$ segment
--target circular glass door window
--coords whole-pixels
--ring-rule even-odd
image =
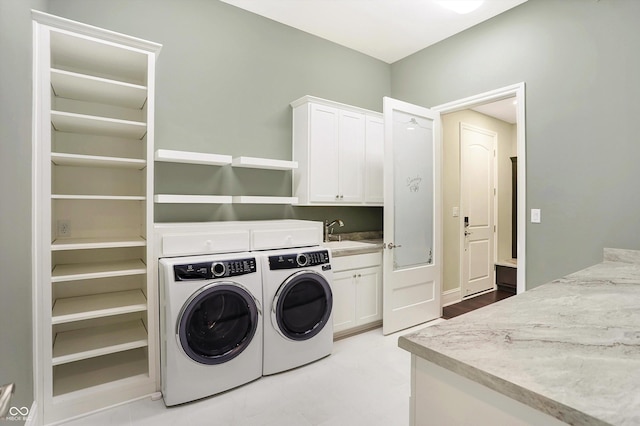
[[[329,320],[332,308],[332,294],[330,286],[323,276],[313,271],[301,271],[288,278],[281,286],[274,299],[275,309],[273,313],[280,333],[287,338],[300,341],[309,339],[316,335],[322,330]]]
[[[179,318],[177,331],[182,348],[189,357],[199,363],[211,365],[224,363],[238,356],[250,343],[255,334],[257,328],[259,311],[254,298],[242,287],[233,283],[217,283],[205,287],[191,297],[184,307]]]

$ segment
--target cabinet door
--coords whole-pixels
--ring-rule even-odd
[[[356,275],[356,322],[358,326],[382,319],[382,267],[372,267],[354,271]]]
[[[340,111],[339,118],[339,141],[340,145],[339,162],[340,167],[339,169],[340,189],[338,201],[344,203],[361,203],[364,199],[364,188],[365,134],[365,114],[346,111]]]
[[[356,302],[355,271],[344,271],[340,272],[334,272],[332,281],[333,303],[333,319],[334,333],[346,330],[356,326],[356,315],[355,306]]]
[[[383,174],[384,152],[384,122],[382,118],[367,116],[366,121],[365,152],[365,174],[364,189],[365,187],[364,201],[368,204],[383,204]]]
[[[312,104],[310,108],[309,143],[309,199],[313,202],[334,202],[338,200],[339,192],[339,138],[338,133],[339,113],[337,109],[321,105]]]

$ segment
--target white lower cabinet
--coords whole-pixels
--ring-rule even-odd
[[[382,254],[380,252],[332,258],[333,273],[333,313],[334,335],[338,336],[363,329],[381,320],[382,316]]]

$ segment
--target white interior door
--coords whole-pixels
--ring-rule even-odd
[[[462,234],[463,239],[461,260],[462,264],[461,284],[462,296],[463,297],[494,288],[495,216],[495,193],[494,174],[495,152],[497,133],[461,122],[460,127],[461,188]]]
[[[384,235],[385,247],[383,259],[383,333],[387,334],[429,321],[441,316],[440,298],[442,270],[441,211],[441,190],[440,167],[441,160],[440,115],[428,109],[385,97],[384,102],[385,149],[384,172],[385,179],[384,194]]]

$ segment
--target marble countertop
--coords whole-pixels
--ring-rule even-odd
[[[501,393],[570,424],[589,425],[640,425],[640,251],[605,249],[604,262],[464,315],[398,338],[400,347],[431,362]]]
[[[380,251],[383,247],[382,233],[378,231],[369,231],[367,232],[359,232],[344,234],[339,234],[342,241],[332,241],[327,243],[323,243],[323,246],[330,249],[332,257],[337,257],[371,253]]]

